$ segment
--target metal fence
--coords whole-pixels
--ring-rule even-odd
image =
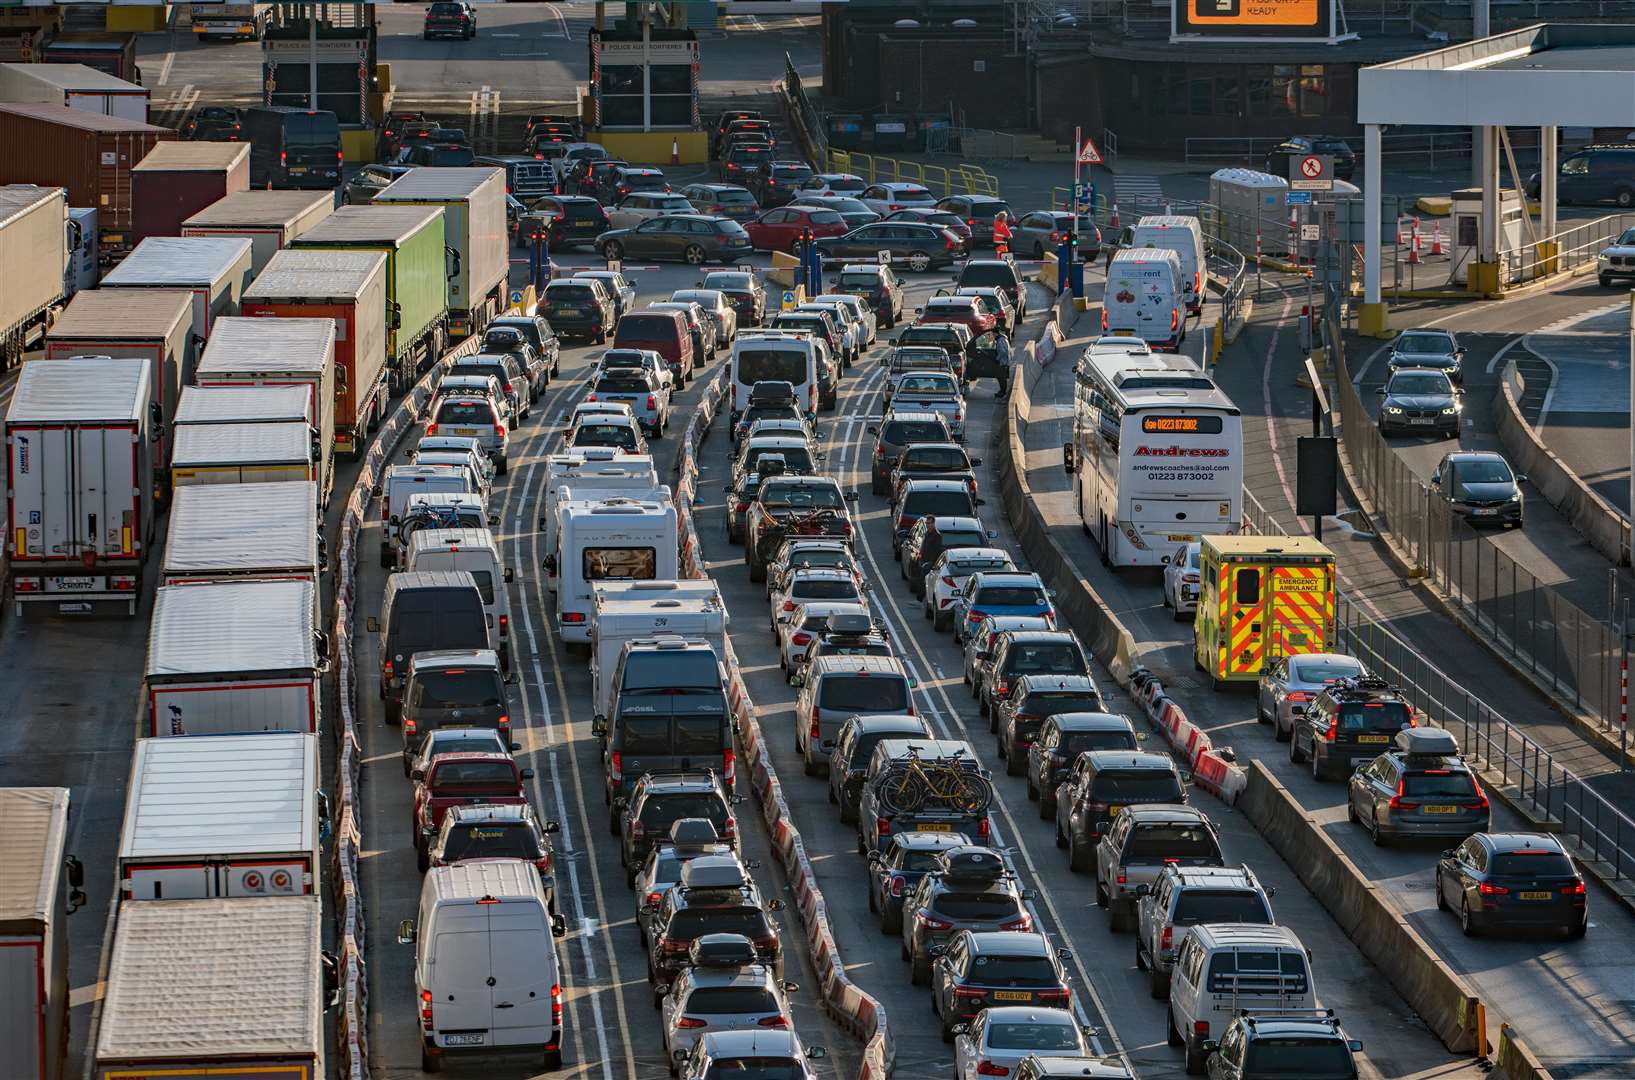
[[[1635,226],[1635,212],[1624,212],[1573,225],[1539,241],[1522,243],[1517,248],[1501,250],[1498,255],[1504,267],[1505,280],[1512,283],[1526,282],[1555,273],[1566,272],[1595,261],[1599,253],[1627,230]]]
[[[919,184],[936,195],[975,194],[999,197],[999,180],[979,165],[968,163],[946,166],[855,152],[830,149],[828,153],[828,168],[833,171],[858,175],[870,183],[898,182]]]
[[[1433,169],[1440,159],[1443,163],[1470,160],[1473,143],[1471,129],[1460,129],[1386,133],[1381,137],[1381,158],[1387,160],[1423,162]],[[1184,140],[1184,158],[1191,164],[1241,165],[1259,169],[1266,168],[1268,155],[1285,140],[1277,138],[1229,137],[1189,137]],[[1538,133],[1535,129],[1518,129],[1510,132],[1511,145],[1527,159],[1528,154],[1536,153]],[[1359,169],[1363,151],[1361,145],[1350,145],[1359,160]]]

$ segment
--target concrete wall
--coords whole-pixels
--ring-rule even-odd
[[[1630,562],[1630,524],[1617,509],[1600,496],[1561,459],[1548,448],[1522,416],[1519,405],[1523,387],[1515,362],[1507,364],[1494,407],[1496,425],[1510,461],[1574,526],[1596,550],[1619,566]]]

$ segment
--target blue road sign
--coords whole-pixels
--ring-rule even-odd
[[[1286,202],[1289,205],[1309,205],[1312,201],[1312,193],[1308,191],[1291,191],[1287,193]]]
[[[512,289],[509,294],[509,302],[514,305],[520,304],[523,298],[523,294],[522,290]]]

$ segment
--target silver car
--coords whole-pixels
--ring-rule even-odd
[[[622,271],[600,270],[580,270],[573,273],[574,279],[592,279],[601,281],[614,302],[616,319],[634,308],[636,300],[636,279],[627,277]]]
[[[978,1080],[984,1076],[1013,1075],[1024,1058],[1037,1054],[1067,1055],[1088,1058],[1092,1053],[1086,1032],[1069,1009],[1020,1005],[986,1008],[969,1024],[955,1025],[955,1080]],[[979,1066],[985,1063],[989,1067],[979,1072]]]
[[[635,367],[617,367],[606,369],[600,373],[594,384],[593,393],[598,400],[626,403],[645,433],[656,439],[662,436],[668,426],[670,407],[670,392],[668,386],[659,382],[651,372]]]
[[[1137,901],[1143,887],[1150,889],[1167,866],[1223,866],[1223,855],[1217,833],[1203,810],[1177,803],[1128,806],[1118,811],[1109,828],[1099,830],[1103,833],[1096,849],[1096,904],[1107,909],[1111,931],[1133,931],[1137,924]]]
[[[721,291],[710,289],[685,289],[675,291],[670,298],[672,302],[697,304],[710,318],[714,324],[716,340],[719,346],[730,345],[736,338],[738,327],[738,313]]]
[[[1342,678],[1363,676],[1368,673],[1364,664],[1349,655],[1329,653],[1313,653],[1278,659],[1265,666],[1258,680],[1257,699],[1257,718],[1262,722],[1272,722],[1277,741],[1288,741],[1296,719],[1302,716],[1311,700],[1328,685]]]
[[[872,346],[877,342],[878,321],[873,309],[861,298],[855,295],[843,293],[824,293],[813,298],[814,303],[837,303],[846,307],[863,328],[863,342],[865,347]]]
[[[697,965],[683,970],[665,996],[661,1008],[662,1031],[670,1072],[674,1076],[704,1032],[771,1030],[788,1030],[792,1025],[791,1009],[786,994],[800,989],[794,982],[781,983],[774,978],[770,966],[754,961],[754,946],[740,935],[704,935],[693,943],[693,951],[700,954]],[[725,939],[739,937],[748,962],[728,954],[712,959],[710,946],[729,944],[711,939]]]

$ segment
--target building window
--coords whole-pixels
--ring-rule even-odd
[[[1326,90],[1325,67],[1320,65],[1302,65],[1299,70],[1299,85],[1300,99],[1299,116],[1309,118],[1322,117],[1325,113]]]
[[[692,121],[692,68],[690,64],[654,64],[649,68],[651,92],[651,121],[654,126],[663,127],[690,126]]]
[[[1355,118],[1355,68],[1349,65],[1330,65],[1327,75],[1327,101],[1328,115],[1336,117]]]

